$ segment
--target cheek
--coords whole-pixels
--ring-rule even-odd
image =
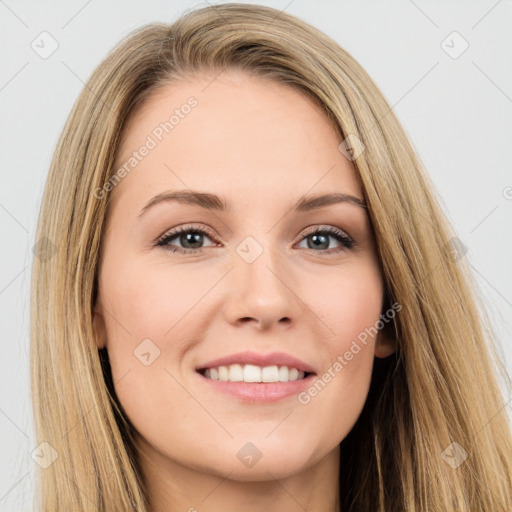
[[[350,349],[353,340],[358,340],[363,347],[363,341],[372,346],[376,334],[372,328],[378,322],[382,309],[382,300],[383,286],[381,276],[377,268],[373,265],[367,265],[333,274],[320,299],[319,308],[322,312],[322,318],[329,329],[329,344],[331,356],[341,354]]]
[[[159,262],[146,265],[126,262],[112,269],[110,276],[105,281],[105,286],[107,302],[111,307],[112,315],[111,323],[115,329],[119,331],[117,324],[122,324],[125,328],[121,335],[123,337],[129,336],[134,343],[150,337],[158,341],[172,337],[172,332],[201,299],[206,285],[204,272],[201,276],[197,272],[186,270],[178,264],[174,266]]]
[[[329,356],[328,361],[317,379],[298,400],[326,427],[332,438],[340,440],[346,436],[356,421],[365,403],[370,384],[373,365],[376,328],[382,308],[382,281],[377,266],[367,266],[348,272],[340,272],[336,278],[330,282],[317,305],[321,317],[328,330],[321,347]]]
[[[172,399],[173,407],[182,407],[191,397],[180,390],[171,375],[181,380],[179,364],[185,353],[205,333],[202,318],[205,316],[204,307],[196,308],[204,293],[215,284],[216,276],[199,275],[178,265],[172,266],[160,262],[147,265],[132,261],[113,258],[105,262],[101,279],[102,301],[106,310],[107,342],[109,358],[118,398],[128,414],[133,411],[140,417],[140,411],[150,411],[163,417],[147,419],[151,425],[156,419],[169,422],[159,401],[166,394],[165,390],[173,389]]]
[[[191,307],[183,294],[175,291],[186,289],[185,277],[178,272],[166,272],[157,266],[145,268],[121,261],[119,265],[105,265],[103,276],[103,301],[108,312],[105,316],[107,328],[107,347],[116,394],[125,413],[137,430],[156,435],[161,425],[171,425],[176,422],[171,411],[182,410],[191,398],[177,386],[171,375],[176,375],[172,362],[180,360],[184,349],[182,344],[172,342],[182,336],[179,332],[186,322],[179,322]],[[171,407],[165,407],[162,398],[172,394]]]

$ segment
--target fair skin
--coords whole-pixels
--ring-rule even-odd
[[[386,356],[394,350],[393,342],[379,331],[318,394],[302,404],[296,393],[270,402],[250,401],[218,391],[195,369],[203,363],[238,352],[285,352],[307,363],[314,371],[311,382],[323,375],[365,329],[375,324],[383,310],[383,282],[367,210],[347,201],[298,212],[294,208],[299,198],[338,192],[364,199],[352,164],[338,149],[340,141],[323,111],[307,96],[282,84],[232,71],[223,73],[206,88],[213,76],[197,76],[166,86],[150,97],[129,121],[117,162],[121,166],[163,120],[193,95],[199,104],[114,188],[101,251],[98,298],[94,322],[98,346],[108,350],[117,397],[137,433],[137,449],[153,512],[196,511],[200,512],[339,510],[339,444],[355,424],[366,400],[375,352]],[[220,195],[231,207],[226,212],[170,200],[157,203],[138,216],[146,204],[156,195],[175,190],[192,190]],[[204,235],[174,236],[165,247],[154,242],[174,228],[190,224],[209,233]],[[236,250],[247,237],[254,239],[263,252],[250,264]],[[357,244],[349,249],[330,232],[315,238],[307,229],[338,228]],[[144,339],[151,339],[144,352],[160,349],[160,355],[146,366],[133,353]],[[262,456],[252,465],[245,464],[237,454],[244,447],[255,455],[253,444]],[[169,247],[194,251],[186,254],[169,251]]]

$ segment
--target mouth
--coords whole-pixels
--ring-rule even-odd
[[[202,376],[208,379],[229,382],[264,383],[291,382],[306,378],[313,373],[302,371],[295,367],[272,365],[263,367],[251,364],[236,364],[222,365],[208,368],[204,368],[197,370]]]
[[[235,354],[202,364],[195,369],[202,382],[214,391],[234,397],[244,403],[264,403],[275,402],[296,395],[313,383],[316,373],[312,367],[303,361],[290,355],[280,352],[276,352],[269,354],[260,354],[250,351],[242,353]]]

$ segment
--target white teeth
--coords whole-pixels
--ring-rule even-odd
[[[244,380],[244,371],[241,365],[239,364],[234,364],[229,366],[229,381],[235,382],[239,382]]]
[[[228,381],[229,379],[229,372],[228,367],[224,366],[220,366],[218,369],[218,374],[220,382],[221,381]]]
[[[262,382],[278,382],[279,380],[279,370],[277,366],[268,366],[270,367],[266,367],[262,368],[261,374],[261,378]]]
[[[271,366],[261,367],[249,364],[244,365],[238,364],[232,364],[232,365],[206,369],[204,373],[205,377],[214,380],[237,382],[248,382],[252,383],[263,382],[267,383],[278,382],[286,382],[300,380],[305,377],[305,372],[300,371],[296,368],[275,365]]]
[[[243,378],[244,382],[261,382],[261,368],[257,366],[248,364],[246,364],[245,366],[244,364],[243,374]]]

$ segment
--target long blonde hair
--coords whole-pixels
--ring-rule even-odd
[[[511,430],[497,376],[508,377],[496,354],[495,339],[477,293],[465,258],[461,256],[434,189],[394,112],[363,68],[333,40],[300,19],[268,7],[230,3],[190,11],[171,25],[154,23],[137,30],[125,38],[94,71],[75,104],[62,133],[51,164],[40,213],[37,236],[45,245],[44,257],[34,257],[31,311],[31,372],[34,416],[38,443],[47,442],[59,456],[54,463],[38,472],[38,511],[149,511],[148,500],[133,444],[133,432],[117,400],[105,349],[97,349],[92,324],[97,288],[98,259],[110,193],[99,199],[94,195],[116,172],[116,158],[124,126],[131,113],[158,87],[205,69],[215,76],[224,69],[236,68],[294,86],[315,99],[324,109],[341,138],[356,136],[365,150],[353,161],[368,207],[386,287],[388,304],[396,302],[402,306],[393,328],[397,344],[396,355],[375,362],[370,393],[356,425],[341,444],[340,497],[342,510],[362,512],[432,511],[493,512],[512,510],[512,449]],[[459,466],[451,463],[465,453]]]

